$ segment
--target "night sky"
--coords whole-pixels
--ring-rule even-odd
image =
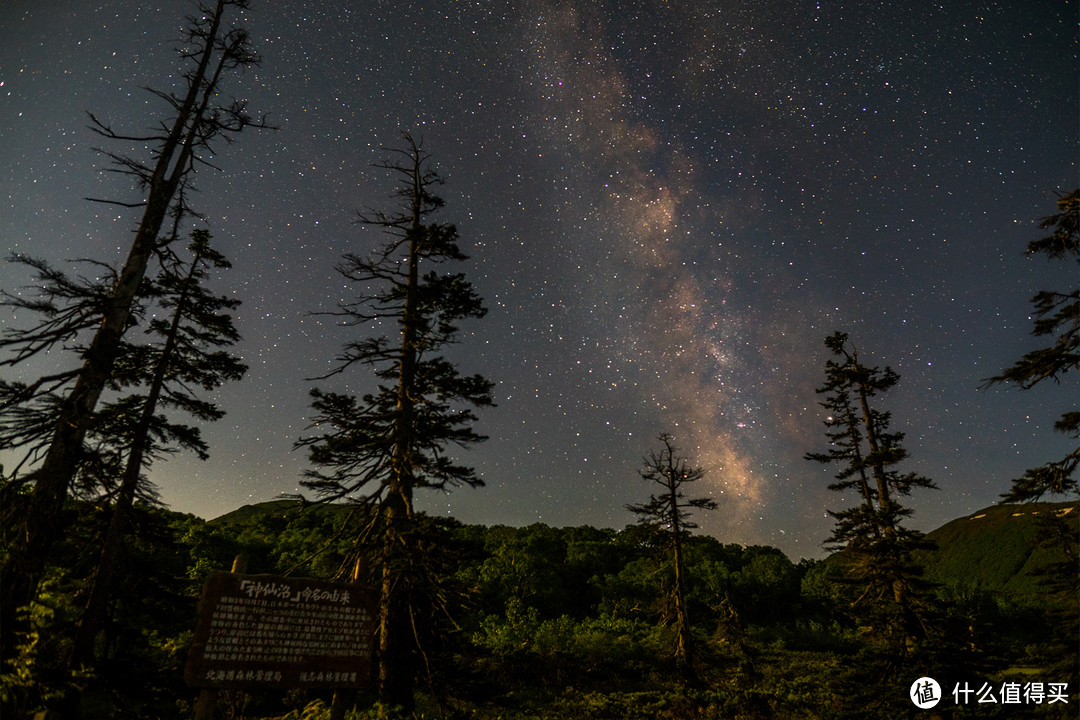
[[[899,3],[774,0],[642,2],[255,2],[245,19],[264,62],[229,87],[281,129],[246,133],[213,160],[224,172],[201,171],[194,203],[234,267],[214,284],[244,301],[236,315],[249,374],[216,395],[228,416],[205,429],[212,458],[180,457],[155,465],[150,476],[170,508],[209,517],[296,490],[307,457],[291,445],[306,432],[309,391],[349,334],[313,312],[332,309],[352,292],[332,268],[345,251],[361,253],[381,238],[355,223],[357,210],[389,205],[392,177],[373,167],[406,129],[422,139],[447,181],[439,221],[456,223],[471,259],[463,268],[489,306],[488,318],[468,324],[452,355],[465,373],[480,372],[495,382],[497,408],[483,411],[476,429],[491,439],[466,454],[488,487],[424,496],[420,507],[471,523],[624,526],[635,518],[622,507],[652,492],[636,471],[662,430],[708,475],[696,488],[720,502],[719,510],[697,516],[701,530],[727,542],[776,545],[793,557],[818,556],[833,523],[825,512],[854,502],[826,489],[834,470],[801,459],[825,444],[815,388],[824,380],[825,336],[846,330],[866,362],[897,369],[901,383],[882,400],[912,457],[902,470],[925,473],[941,487],[912,497],[915,527],[926,530],[992,503],[1024,469],[1064,455],[1069,442],[1052,431],[1053,421],[1076,400],[1074,386],[979,390],[979,385],[1032,348],[1029,298],[1039,289],[1074,287],[1076,267],[1022,255],[1059,193],[1077,185],[1077,3],[1056,1]],[[105,172],[86,113],[137,134],[168,112],[143,86],[172,89],[179,59],[172,51],[189,3],[7,0],[0,14],[0,246],[57,261],[86,256],[120,264],[131,242],[137,212],[85,201],[83,197],[136,198],[125,178]],[[360,369],[320,387],[362,391],[371,379]],[[29,278],[10,264],[0,269],[4,289],[21,287]]]

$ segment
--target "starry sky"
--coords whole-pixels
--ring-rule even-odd
[[[823,414],[814,391],[824,378],[826,335],[846,331],[867,363],[893,366],[902,380],[883,400],[912,457],[903,469],[927,474],[941,487],[912,497],[913,526],[925,530],[992,503],[1024,469],[1065,454],[1068,442],[1051,425],[1075,398],[1060,388],[978,390],[980,384],[1032,348],[1029,298],[1039,289],[1072,287],[1076,269],[1022,255],[1059,193],[1077,184],[1077,6],[1075,1],[887,3],[819,0],[462,1],[278,2],[256,2],[243,18],[263,61],[228,88],[280,129],[246,133],[213,160],[223,172],[201,171],[194,203],[233,266],[213,286],[244,301],[236,314],[248,376],[215,394],[227,417],[205,429],[212,458],[177,457],[152,468],[151,477],[169,507],[208,518],[297,489],[307,458],[292,444],[307,431],[308,391],[350,334],[314,312],[332,309],[352,291],[332,269],[343,252],[362,252],[380,238],[355,223],[357,210],[388,206],[392,178],[374,166],[405,129],[423,141],[446,180],[439,220],[456,224],[470,260],[462,267],[490,308],[487,318],[468,324],[451,355],[465,373],[480,372],[496,383],[496,408],[483,411],[476,429],[490,439],[466,454],[488,487],[420,498],[422,509],[476,523],[624,526],[634,520],[623,506],[652,492],[636,471],[663,431],[706,476],[695,489],[718,500],[720,509],[697,517],[701,530],[727,542],[777,545],[793,558],[818,556],[833,523],[826,513],[852,501],[827,490],[833,470],[802,460],[805,452],[824,449]],[[103,168],[85,113],[137,133],[168,113],[144,87],[176,88],[175,44],[190,3],[8,0],[0,17],[0,246],[59,262],[80,256],[121,263],[137,222],[136,211],[86,202],[85,197],[133,198],[130,183]],[[360,369],[320,387],[360,392],[371,384]],[[14,265],[0,267],[2,286],[12,291],[29,280]]]

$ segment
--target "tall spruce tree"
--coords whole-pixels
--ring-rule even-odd
[[[904,527],[903,520],[913,512],[899,501],[917,488],[936,488],[931,480],[915,473],[901,473],[896,467],[909,457],[902,444],[904,433],[890,431],[891,414],[872,405],[872,401],[895,385],[900,376],[888,367],[883,369],[863,365],[845,333],[836,332],[824,340],[833,357],[826,362],[826,383],[816,391],[825,397],[821,404],[829,413],[824,422],[830,446],[826,453],[807,452],[806,459],[837,466],[836,479],[828,488],[841,493],[855,492],[858,501],[854,506],[829,513],[837,520],[833,533],[826,542],[828,549],[843,551],[852,583],[858,588],[852,609],[864,627],[869,627],[874,639],[900,658],[909,653],[918,641],[929,634],[930,624],[925,598],[928,590],[912,552],[930,546],[919,532]]]
[[[177,84],[181,92],[151,91],[170,106],[172,114],[149,135],[132,136],[117,132],[91,115],[94,129],[107,140],[148,147],[151,155],[147,160],[104,150],[118,172],[134,177],[144,199],[134,202],[102,201],[142,211],[127,258],[95,312],[98,321],[88,326],[80,316],[77,331],[88,330],[92,335],[78,355],[80,364],[65,380],[71,382],[57,398],[49,439],[30,478],[32,488],[20,507],[0,569],[0,659],[12,658],[18,629],[17,610],[33,601],[53,543],[64,530],[56,521],[81,466],[86,438],[101,396],[110,381],[136,306],[136,299],[151,259],[176,237],[180,219],[193,212],[185,200],[197,166],[208,166],[213,144],[249,127],[263,124],[249,116],[242,101],[221,105],[225,81],[233,73],[258,62],[245,30],[230,23],[231,12],[249,7],[249,0],[218,0],[198,5],[188,23],[180,56],[186,65]],[[17,364],[72,338],[72,333],[57,328],[43,337],[32,331],[5,337],[4,346],[15,351],[3,364]],[[5,412],[42,396],[26,395],[28,387],[40,391],[57,384],[52,378],[45,385],[26,384],[3,399]]]
[[[320,432],[297,443],[308,449],[313,468],[301,483],[323,501],[348,500],[364,505],[367,522],[358,539],[373,552],[381,586],[379,642],[379,697],[387,705],[412,708],[418,656],[415,607],[422,601],[425,560],[416,521],[414,494],[420,488],[447,490],[460,485],[476,487],[484,484],[471,468],[456,462],[447,452],[448,446],[466,447],[486,439],[471,428],[476,418],[472,408],[492,405],[492,383],[478,375],[464,376],[442,355],[456,339],[460,320],[483,317],[486,310],[464,275],[440,271],[443,264],[467,259],[460,249],[455,226],[428,222],[427,217],[444,205],[433,190],[441,181],[422,145],[403,132],[404,148],[391,151],[393,160],[377,165],[396,176],[398,210],[360,215],[362,223],[380,229],[386,238],[367,255],[347,254],[336,270],[357,288],[357,296],[330,313],[348,326],[365,327],[374,333],[347,344],[334,361],[333,369],[317,379],[326,379],[362,365],[371,368],[377,389],[360,397],[321,389],[312,390],[313,424]],[[379,334],[379,327],[395,326],[394,335]]]
[[[643,468],[638,472],[642,478],[660,486],[660,490],[652,495],[646,503],[625,505],[628,510],[638,516],[638,523],[664,538],[661,545],[670,553],[674,571],[674,582],[672,593],[675,608],[676,644],[675,658],[681,669],[690,670],[694,657],[694,648],[687,602],[687,580],[683,552],[684,542],[690,530],[698,527],[690,518],[690,509],[713,510],[719,506],[713,499],[704,497],[686,498],[683,486],[701,479],[705,474],[705,469],[690,466],[685,458],[679,456],[671,435],[665,432],[658,435],[662,448],[658,451],[652,451],[643,461]]]
[[[90,431],[115,445],[125,462],[113,493],[112,512],[71,656],[73,666],[92,664],[95,638],[105,622],[118,562],[130,525],[134,503],[140,491],[147,492],[147,481],[143,473],[155,459],[181,448],[193,451],[203,460],[209,452],[198,427],[176,422],[161,410],[180,411],[202,422],[219,420],[225,413],[213,403],[197,396],[195,388],[212,391],[225,382],[241,379],[247,367],[226,350],[240,339],[229,313],[241,304],[237,299],[213,294],[204,286],[212,271],[231,267],[223,255],[211,247],[207,230],[194,230],[187,260],[174,253],[145,294],[162,313],[148,322],[145,331],[151,342],[131,345],[119,359],[110,385],[121,391],[135,390],[103,405]]]

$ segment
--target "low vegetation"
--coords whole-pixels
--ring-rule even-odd
[[[1025,706],[1027,716],[1069,717],[1076,701],[1076,646],[1057,637],[1058,614],[1069,608],[1046,595],[1037,572],[1053,559],[1030,549],[1037,519],[1058,516],[1071,505],[997,506],[952,522],[927,536],[940,547],[922,557],[942,621],[942,633],[924,642],[890,684],[879,684],[882,657],[851,612],[843,552],[822,561],[793,562],[774,547],[728,545],[706,536],[689,536],[685,549],[687,596],[696,650],[692,674],[677,664],[671,562],[654,536],[635,524],[623,529],[479,526],[426,518],[422,532],[437,546],[437,596],[422,643],[423,666],[414,718],[793,718],[900,717],[910,714],[909,685],[926,673],[938,679],[949,702],[954,683],[1069,682],[1072,702]],[[4,703],[31,710],[47,696],[75,687],[84,717],[191,718],[197,692],[181,682],[202,580],[212,571],[229,568],[235,554],[247,555],[249,572],[332,578],[348,567],[353,548],[338,532],[349,510],[343,506],[300,507],[283,501],[245,507],[211,522],[147,506],[137,506],[134,544],[125,551],[120,582],[97,653],[104,659],[93,673],[63,671],[91,564],[82,550],[106,529],[107,518],[92,505],[68,505],[74,533],[64,542],[65,563],[50,567],[41,597],[31,610],[31,632],[22,638],[16,672],[3,676]],[[218,716],[233,718],[329,718],[331,694],[302,691],[254,693],[222,692]],[[350,717],[394,716],[361,693]]]

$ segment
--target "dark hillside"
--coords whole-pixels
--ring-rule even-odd
[[[1074,538],[1080,533],[1076,505],[1071,503],[1032,503],[995,505],[949,522],[926,535],[938,544],[938,549],[927,555],[925,569],[927,579],[944,584],[965,583],[984,590],[1018,596],[1040,594],[1034,572],[1059,559],[1051,549],[1038,547],[1037,537],[1041,524],[1055,517],[1065,517]]]
[[[255,520],[261,520],[270,516],[288,517],[299,511],[300,506],[298,502],[293,500],[282,499],[264,502],[251,505],[245,505],[208,521],[208,524],[222,529],[246,525]]]
[[[1080,518],[1073,503],[1034,503],[995,505],[954,520],[928,533],[927,537],[937,543],[938,549],[925,557],[926,578],[945,585],[962,584],[988,591],[1020,596],[1040,593],[1033,572],[1057,559],[1051,550],[1037,546],[1036,540],[1041,522],[1051,518],[1064,516],[1070,524],[1074,537],[1080,534]],[[294,525],[300,516],[310,514],[339,523],[352,508],[346,505],[313,505],[303,508],[294,500],[274,500],[252,505],[246,505],[209,521],[209,525],[228,534],[250,537],[251,531],[261,527],[263,534],[272,535]]]

